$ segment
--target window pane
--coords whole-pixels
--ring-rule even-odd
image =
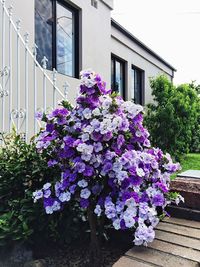
[[[111,88],[114,92],[115,88],[115,63],[114,59],[111,59]]]
[[[138,104],[142,104],[142,72],[139,70],[135,69],[135,78],[134,76],[135,88],[134,92],[135,98],[135,103]]]
[[[135,70],[133,69],[131,69],[131,101],[132,99],[135,103],[135,91],[134,93],[135,89]]]
[[[57,71],[63,74],[71,76],[74,76],[74,24],[74,17],[73,12],[69,10],[65,7],[57,3]]]
[[[120,62],[116,61],[116,75],[115,80],[116,78],[115,85],[116,90],[115,88],[115,90],[120,93],[121,96],[123,96],[123,81],[124,83],[123,78],[123,64]]]
[[[52,69],[52,34],[53,22],[52,1],[50,0],[35,0],[35,42],[38,47],[37,54],[37,59],[40,64],[42,59],[45,55],[48,60],[48,69]]]

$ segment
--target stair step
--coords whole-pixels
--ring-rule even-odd
[[[149,245],[150,248],[155,249],[159,251],[165,252],[170,254],[173,255],[182,257],[182,258],[198,262],[200,262],[200,251],[194,250],[190,248],[186,248],[179,245],[171,244],[173,243],[168,243],[164,241],[156,240]],[[199,243],[200,245],[200,242]]]
[[[171,224],[163,222],[160,222],[156,228],[156,229],[177,234],[177,235],[181,235],[189,237],[194,237],[192,238],[199,239],[200,241],[200,229],[195,229],[180,225]]]
[[[149,247],[134,247],[126,253],[126,255],[135,260],[143,261],[146,263],[151,263],[159,266],[166,267],[198,267],[200,263],[186,259],[179,256],[172,255],[172,254],[156,250]],[[134,267],[134,264],[131,266]]]
[[[170,218],[166,218],[162,220],[167,223],[179,225],[186,226],[192,228],[200,229],[200,222],[189,220],[171,217]]]
[[[125,254],[118,262],[113,265],[115,267],[148,267],[152,266],[156,267],[200,267],[200,223],[196,221],[190,221],[183,219],[171,218],[167,218],[158,224],[156,231],[156,236],[155,240],[146,247],[142,247],[135,246],[127,252]]]
[[[173,233],[168,232],[164,232],[160,230],[156,230],[156,239],[171,243],[171,244],[175,244],[188,248],[194,249],[200,251],[200,242],[199,240],[184,236],[175,234]]]
[[[113,266],[114,267],[158,267],[159,265],[152,264],[148,263],[146,263],[143,261],[133,260],[135,259],[125,256],[121,257]]]

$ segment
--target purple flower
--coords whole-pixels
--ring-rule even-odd
[[[94,168],[90,166],[87,166],[87,164],[83,173],[85,176],[90,177],[94,174]]]
[[[117,143],[119,150],[123,144],[124,144],[125,140],[123,135],[119,135],[117,138]]]
[[[81,198],[80,200],[80,204],[82,208],[87,208],[89,206],[89,202],[88,199]]]
[[[58,162],[59,161],[55,160],[52,159],[48,161],[48,167],[52,167],[58,163]]]
[[[165,200],[163,194],[157,194],[153,197],[152,202],[155,206],[163,206],[165,202]]]
[[[142,178],[138,176],[130,176],[130,181],[132,185],[137,186],[141,184],[142,182]]]

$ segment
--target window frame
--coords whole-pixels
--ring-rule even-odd
[[[126,61],[119,57],[113,54],[111,54],[111,87],[112,91],[116,92],[116,90],[113,90],[112,87],[112,74],[113,76],[114,84],[116,84],[116,61],[120,63],[121,65],[122,63],[122,72],[123,78],[122,87],[123,85],[122,92],[122,96],[121,96],[124,100],[126,97]],[[114,61],[114,73],[112,73],[112,61]]]
[[[79,67],[80,62],[79,57],[80,56],[79,49],[79,42],[80,44],[79,35],[79,10],[75,7],[64,0],[49,0],[52,1],[52,22],[53,20],[52,27],[52,67],[51,71],[54,69],[58,70],[57,69],[57,3],[58,3],[68,10],[73,13],[74,23],[74,52],[73,56],[74,60],[74,64],[73,75],[71,76],[66,74],[60,73],[63,75],[74,78],[79,78],[80,66]]]
[[[144,106],[145,104],[145,72],[144,70],[140,68],[135,65],[132,64],[131,69],[133,72],[134,70],[134,88],[131,89],[134,90],[134,98],[131,99],[134,101],[135,104],[135,71],[139,71],[141,75],[141,103],[136,103],[141,105]]]

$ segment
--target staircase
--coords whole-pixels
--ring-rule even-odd
[[[157,226],[156,237],[154,241],[147,247],[134,247],[131,249],[112,266],[114,267],[149,267],[153,266],[158,267],[158,266],[167,267],[200,267],[200,222],[182,219],[170,218],[171,219],[166,219]]]
[[[41,63],[36,60],[37,52],[37,46],[35,43],[31,49],[29,46],[29,34],[27,33],[22,34],[20,30],[21,28],[21,23],[20,19],[15,22],[13,20],[13,10],[12,6],[6,8],[6,0],[0,0],[0,132],[10,132],[13,126],[15,126],[17,133],[24,133],[27,140],[38,131],[41,126],[35,115],[37,111],[42,112],[57,106],[57,101],[67,97],[67,93],[70,85],[65,81],[61,91],[57,86],[57,73],[55,69],[51,72],[47,70],[48,59],[44,56],[44,57]]]

